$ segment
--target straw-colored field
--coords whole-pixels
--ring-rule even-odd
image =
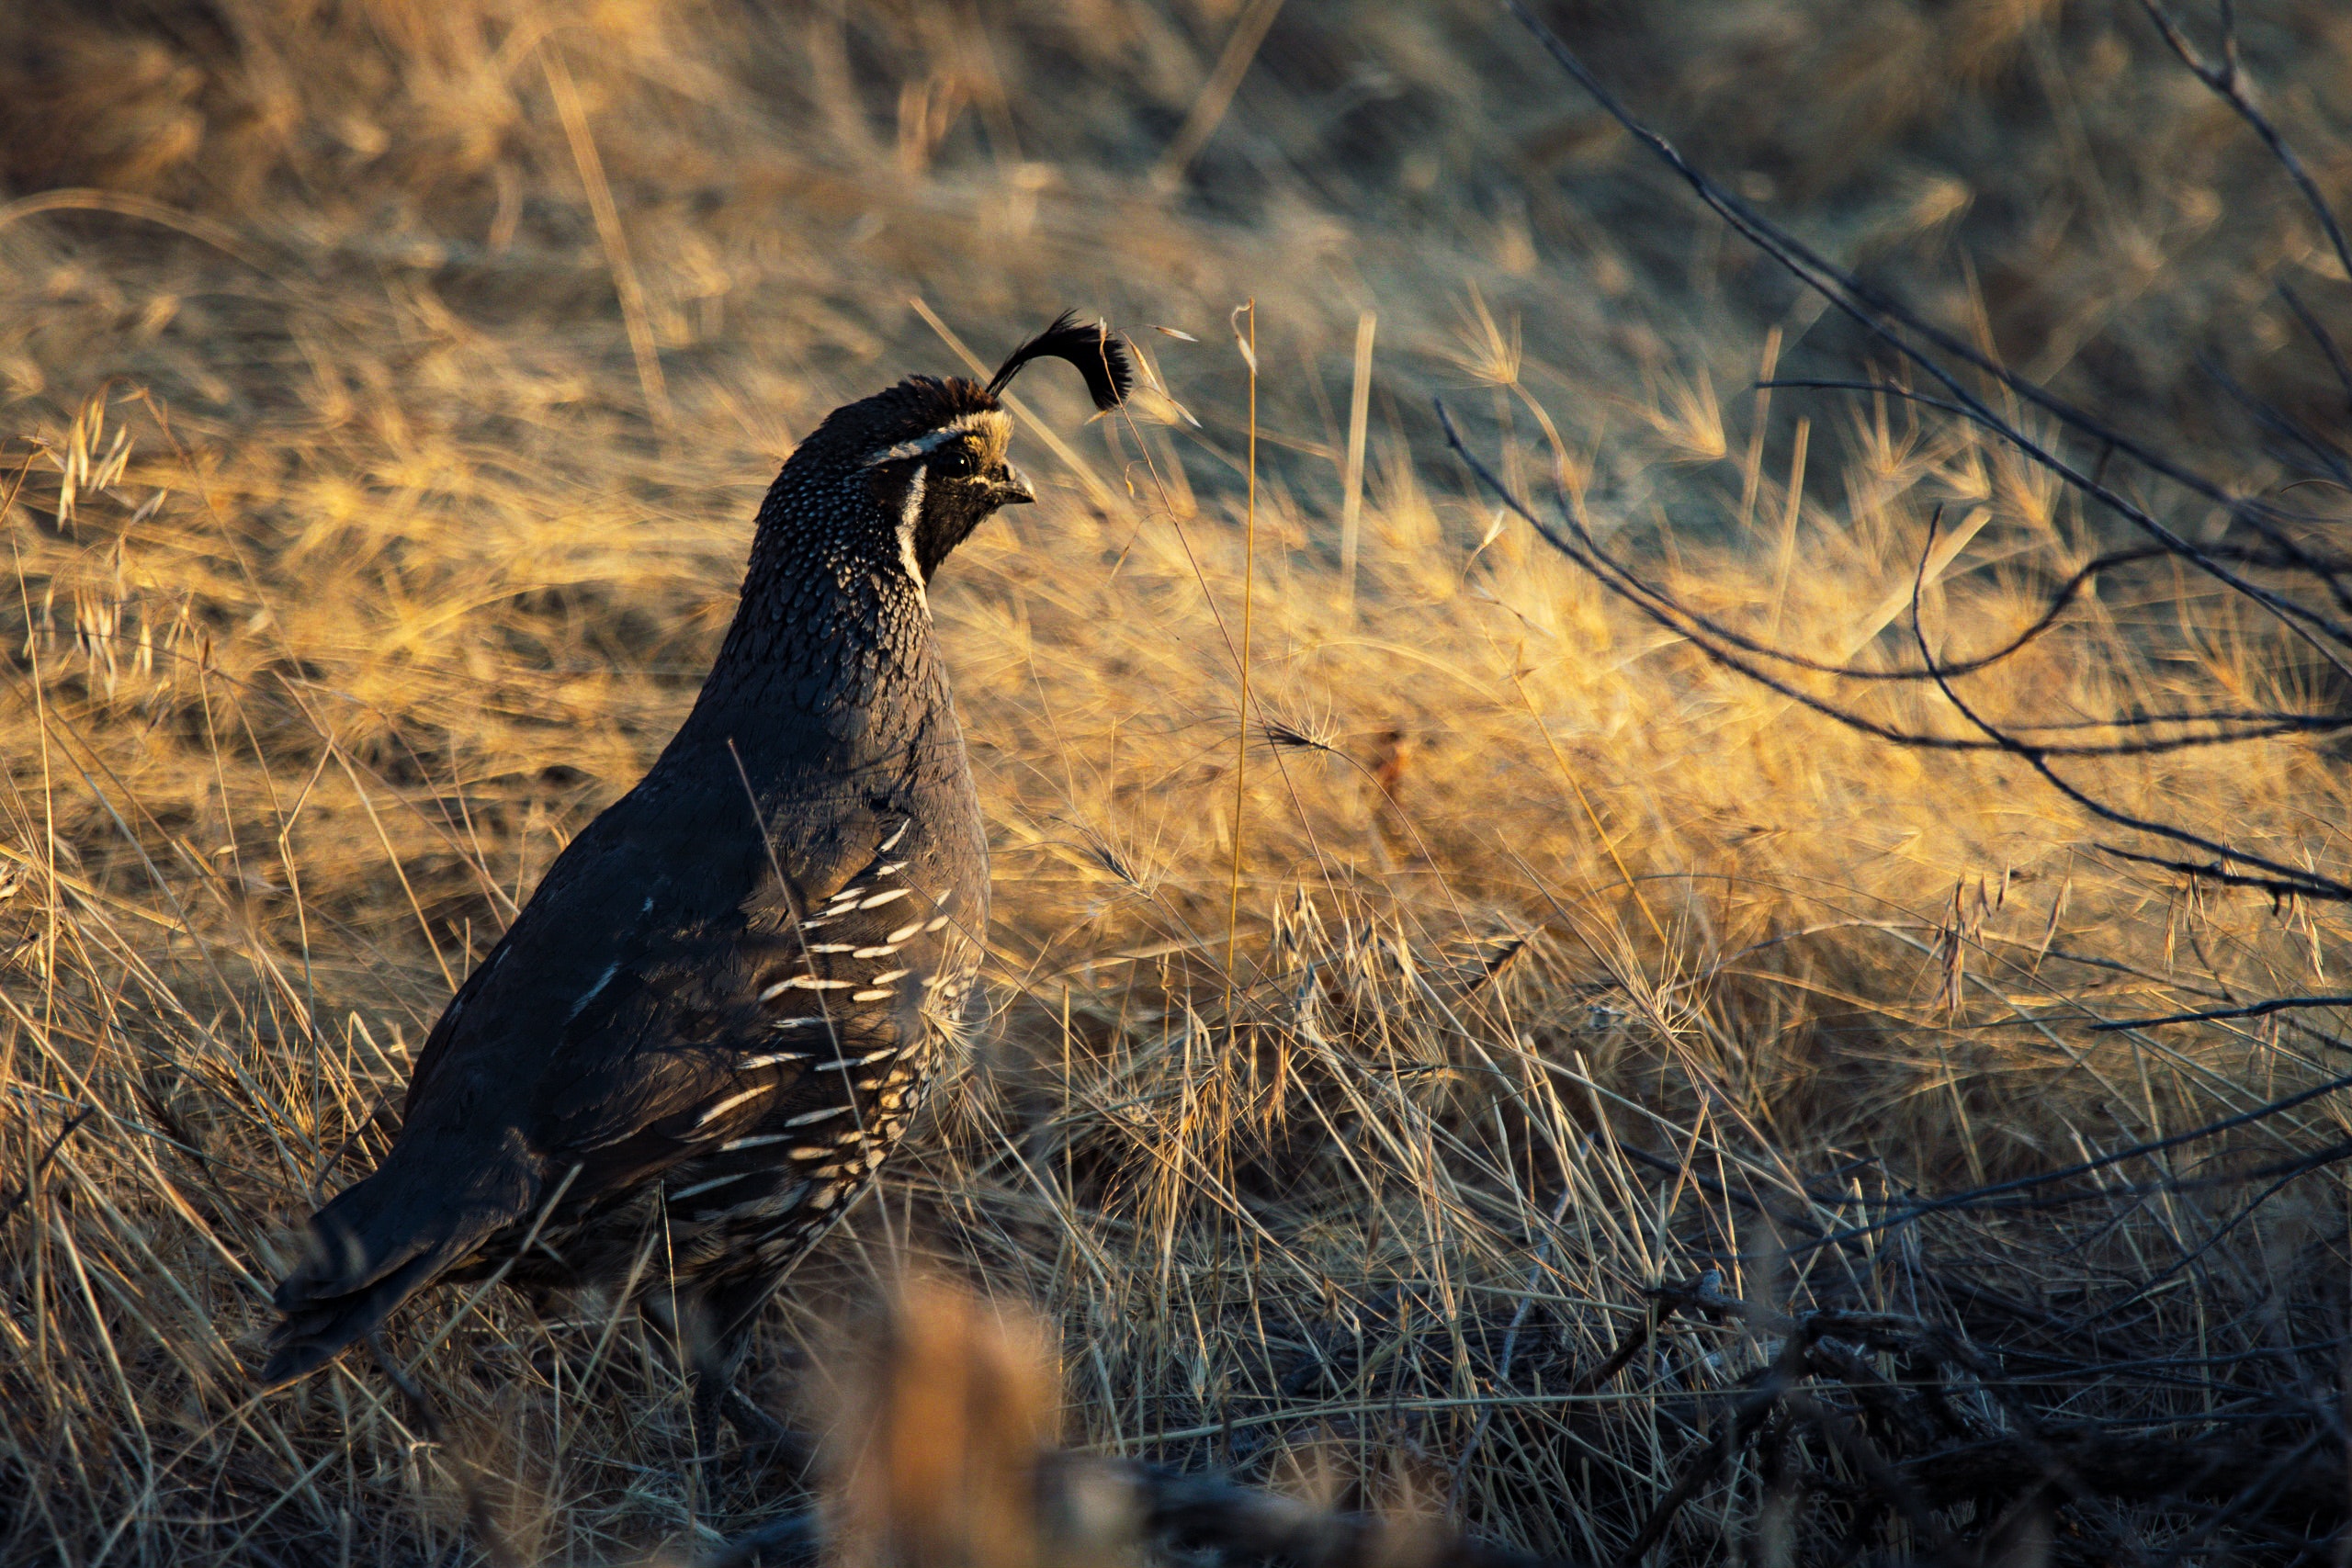
[[[439,1291],[394,1322],[460,1453],[430,1449],[364,1356],[269,1398],[246,1383],[300,1219],[384,1147],[413,1047],[566,839],[636,779],[685,710],[733,605],[753,506],[786,451],[831,407],[912,371],[961,372],[1075,305],[1132,333],[1157,389],[1091,426],[1074,377],[1033,371],[1017,452],[1043,493],[961,549],[933,593],[994,843],[988,1031],[968,1073],[775,1312],[757,1388],[775,1407],[829,1408],[786,1348],[827,1344],[911,1251],[1059,1326],[1066,1439],[1454,1517],[1527,1548],[1608,1562],[1770,1336],[1684,1323],[1595,1389],[1578,1382],[1643,1316],[1645,1289],[1715,1268],[1748,1301],[1918,1313],[1984,1335],[2062,1319],[2113,1357],[2209,1358],[2166,1379],[2095,1381],[2069,1409],[2194,1437],[2224,1419],[2246,1354],[2342,1334],[2346,1211],[2337,1175],[2309,1175],[2197,1253],[2254,1190],[1945,1217],[1793,1253],[1904,1192],[1941,1193],[2061,1166],[2248,1109],[2341,1071],[2326,1013],[2100,1033],[2098,1021],[2337,988],[2352,951],[2342,909],[2207,886],[2100,852],[2123,842],[2010,761],[1891,748],[1723,670],[1611,597],[1482,495],[1436,433],[1435,396],[1519,484],[1565,466],[1599,532],[1698,606],[1819,659],[1910,657],[1910,591],[1930,513],[1945,513],[1921,625],[1951,654],[1998,644],[2113,531],[2007,451],[1937,415],[1821,391],[1751,391],[1760,366],[1850,377],[1860,351],[1652,169],[1496,9],[1322,0],[778,6],[391,0],[23,0],[0,17],[0,513],[11,576],[0,611],[0,1562],[437,1562],[466,1538],[456,1475],[475,1465],[533,1562],[600,1563],[680,1553],[794,1503],[776,1483],[696,1465],[674,1362],[634,1315]],[[2346,282],[2260,145],[2118,4],[1676,0],[1559,6],[1558,24],[1659,123],[1788,223],[2127,428],[2247,490],[2284,476],[2199,357],[2323,427],[2335,384],[2273,288],[2346,321]],[[1995,713],[2063,721],[2188,702],[2340,702],[2273,626],[2163,565],[2109,581],[2029,652],[1965,689]],[[2347,786],[2325,741],[2069,763],[2103,800],[2341,874]],[[2248,62],[2326,191],[2352,186],[2352,27],[2324,0],[2247,0]],[[1677,1559],[1787,1561],[1787,1521],[1743,1460],[1676,1523]],[[2345,1137],[2338,1096],[2068,1190],[2272,1163]],[[1244,502],[1251,389],[1228,313],[1257,301],[1257,505]],[[1939,734],[1969,733],[1939,696],[1906,688],[1863,705]],[[2226,520],[2155,486],[2148,500],[2188,534]]]

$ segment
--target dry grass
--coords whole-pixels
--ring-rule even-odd
[[[673,1364],[636,1319],[437,1292],[397,1325],[464,1458],[423,1445],[381,1378],[356,1362],[268,1400],[243,1381],[295,1224],[382,1145],[411,1046],[567,836],[636,778],[682,713],[730,611],[752,502],[794,438],[839,400],[956,358],[904,301],[920,293],[984,356],[1069,302],[1135,330],[1168,394],[1083,431],[1075,390],[1040,384],[1026,459],[1057,488],[962,549],[934,595],[995,839],[994,1029],[968,1079],[777,1313],[771,1348],[817,1343],[910,1251],[1046,1311],[1063,1330],[1067,1438],[1459,1518],[1531,1548],[1605,1561],[1628,1540],[1720,1392],[1770,1353],[1736,1326],[1678,1325],[1600,1388],[1577,1391],[1662,1282],[1718,1265],[1748,1300],[1915,1313],[2206,1363],[2063,1391],[2082,1415],[2211,1433],[2274,1353],[2340,1334],[2346,1209],[2337,1177],[2311,1177],[2177,1268],[2246,1197],[2225,1190],[1936,1220],[1792,1252],[1900,1191],[1951,1191],[2184,1130],[2325,1078],[2339,1059],[2281,1021],[2109,1033],[2086,1025],[2201,997],[2324,990],[2352,958],[2341,913],[2184,887],[2098,854],[2094,828],[2010,764],[1905,754],[1827,725],[1664,638],[1498,516],[1431,439],[1430,391],[1479,412],[1515,477],[1566,462],[1593,516],[1693,601],[1825,657],[1894,646],[1929,513],[1972,532],[1925,604],[1950,648],[1993,643],[2098,544],[2094,524],[2004,453],[1894,412],[1747,393],[1770,328],[1786,364],[1826,329],[1691,217],[1479,6],[1293,5],[1219,117],[1216,60],[1260,5],[900,6],[851,21],[666,0],[585,6],[197,0],[114,13],[27,3],[0,23],[0,369],[9,566],[0,838],[0,1560],[101,1563],[440,1562],[462,1538],[456,1463],[495,1473],[509,1533],[537,1562],[678,1554],[787,1500],[695,1469]],[[1825,6],[1690,3],[1634,18],[1593,6],[1579,34],[1711,159],[2025,365],[2217,465],[2256,448],[2193,368],[2203,349],[2298,413],[2335,395],[2267,288],[2281,274],[2341,314],[2340,289],[2239,131],[2120,11],[2036,4]],[[2312,679],[2240,610],[2148,574],[2110,588],[1984,692],[2045,716],[2224,694],[2310,699]],[[2316,746],[2086,763],[2113,801],[2214,822],[2278,857],[2344,866],[2342,766]],[[2333,190],[2352,30],[2319,3],[2265,6],[2256,63]],[[1259,299],[1263,431],[1248,784],[1233,815],[1244,382],[1227,312]],[[1786,1529],[1743,1463],[1679,1522],[1670,1554],[1776,1558]],[[2336,1098],[2114,1174],[2117,1181],[2261,1163],[2344,1136]],[[1379,312],[1357,581],[1338,568],[1357,320]],[[1247,849],[1236,973],[1223,970],[1234,836]],[[1182,182],[1153,177],[1179,138],[1201,145]],[[1917,694],[1886,710],[1959,731]]]

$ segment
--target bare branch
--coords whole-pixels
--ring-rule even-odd
[[[2141,1019],[2112,1021],[2092,1025],[2092,1032],[2112,1032],[2179,1023],[2261,1017],[2294,1009],[2331,1007],[2352,1007],[2352,995],[2278,998],[2245,1006],[2179,1013]]]
[[[1505,0],[1506,5],[1560,65],[1623,128],[1685,181],[1703,203],[1834,308],[1930,377],[1960,405],[2030,460],[2157,540],[2177,556],[2264,607],[2348,678],[2352,675],[2342,650],[2352,649],[2352,626],[2240,577],[2217,558],[2092,475],[2086,475],[1999,415],[1967,389],[1944,363],[1912,342],[1912,335],[1981,373],[2072,427],[2227,510],[2290,556],[2301,556],[2300,545],[2279,530],[2269,507],[2232,493],[2024,378],[1815,253],[1694,167],[1664,138],[1634,115],[1521,0]]]
[[[1690,640],[1704,656],[1820,715],[1876,738],[1923,750],[1967,752],[2014,751],[2021,744],[2002,734],[1972,739],[1903,729],[1827,701],[1770,673],[1742,655],[1752,640],[1691,610],[1607,554],[1581,523],[1567,517],[1566,536],[1525,504],[1466,446],[1442,400],[1435,406],[1450,446],[1485,486],[1551,545],[1655,623]],[[2051,743],[2026,748],[2038,756],[2079,758],[2149,755],[2312,732],[2352,729],[2352,716],[2231,713],[2221,714],[2217,721],[2242,726],[2224,733],[2147,738],[2094,743]],[[2199,715],[2160,719],[2118,718],[2112,727],[2127,730],[2150,722],[2198,722]],[[1761,655],[1806,668],[1809,660],[1767,649]],[[1945,672],[1931,664],[1921,666],[1920,678],[1939,681]],[[2338,897],[2314,884],[2305,890],[2316,897]],[[1820,667],[1829,673],[1843,673],[1839,667]],[[2352,899],[2352,886],[2340,896]]]
[[[2349,611],[2352,598],[2336,574],[2345,563],[2313,553],[2278,526],[2284,514],[2226,491],[2024,379],[1815,253],[1709,178],[1631,112],[1521,0],[1505,3],[1562,67],[1614,118],[1686,182],[1708,207],[1834,307],[1937,382],[1944,398],[1903,394],[1977,423],[2084,495],[2098,501],[2152,536],[2162,552],[2192,565],[2264,608],[2340,673],[2351,678],[2352,627],[2312,606],[2244,576],[2237,562],[2187,540],[2094,474],[2085,474],[1992,409],[1921,343],[1986,376],[2084,434],[2224,507],[2260,534],[2281,569],[2307,573]],[[1469,457],[1449,418],[1446,436],[1477,476],[1552,543],[1656,621],[1692,639],[1708,657],[1814,711],[1878,738],[1930,750],[2000,750],[2027,763],[2052,787],[2101,820],[2211,855],[2218,880],[2286,895],[2352,903],[2352,885],[2221,842],[2183,826],[2135,815],[2100,801],[2054,770],[2055,758],[2144,754],[2343,727],[2335,716],[2239,716],[2211,721],[2216,732],[2067,746],[2021,739],[1972,706],[1951,685],[1960,669],[1939,666],[1917,624],[1926,561],[1913,588],[1913,629],[1924,673],[1982,739],[1978,741],[1911,732],[1815,696],[1761,670],[1746,653],[1808,668],[1806,661],[1743,647],[1747,639],[1700,617],[1600,549],[1571,513],[1570,542],[1509,495],[1490,470]],[[2222,64],[2207,66],[2190,51],[2182,56],[2217,89],[2244,97],[2233,36]],[[2166,720],[2126,717],[2115,728],[2140,730]],[[2171,25],[2154,0],[2143,0],[2163,28]],[[2192,863],[2175,862],[2175,868],[2207,874]],[[2187,46],[2171,29],[2177,51]]]
[[[2352,279],[2352,249],[2338,220],[2301,159],[2272,121],[2252,101],[2239,55],[2233,6],[2225,0],[2222,6],[2223,57],[2218,63],[2206,62],[2158,0],[2141,0],[2142,7],[2182,63],[2245,120],[2293,183],[2324,231],[2348,279]]]
[[[2278,285],[2279,294],[2306,333],[2327,358],[2345,393],[2346,412],[2352,412],[2352,369],[2331,334],[2320,323],[2291,288],[2282,282]]]

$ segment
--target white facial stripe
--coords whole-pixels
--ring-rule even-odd
[[[923,456],[942,446],[965,434],[969,427],[959,421],[910,440],[899,443],[868,457],[863,466],[870,467]]]
[[[997,434],[1000,445],[1010,440],[1012,430],[1011,420],[1001,411],[983,410],[963,414],[943,426],[869,455],[862,466],[870,467],[924,456],[962,435]]]

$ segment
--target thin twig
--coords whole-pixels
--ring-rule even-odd
[[[2352,649],[2352,626],[2235,575],[2222,562],[2092,475],[2086,475],[1996,413],[1913,337],[1991,378],[2016,395],[2232,513],[2281,548],[2292,552],[2300,547],[2277,528],[2267,507],[2232,493],[2037,386],[1819,254],[1694,167],[1666,139],[1634,116],[1521,0],[1505,0],[1506,6],[1563,69],[1642,145],[1681,177],[1705,205],[1836,310],[1933,378],[1951,399],[2032,462],[2113,512],[2201,570],[2264,607],[2341,673],[2352,678],[2344,650]]]
[[[2239,1007],[2185,1012],[2145,1018],[2103,1021],[2090,1026],[2091,1032],[2105,1032],[2179,1023],[2258,1017],[2293,1009],[2352,1007],[2352,996],[2335,995],[2278,998]]]
[[[2332,209],[2301,159],[2272,121],[2252,102],[2239,54],[2233,9],[2227,0],[2222,0],[2222,57],[2219,63],[2207,62],[2174,21],[2158,0],[2141,0],[2142,7],[2182,63],[2245,120],[2293,183],[2325,235],[2347,277],[2352,279],[2352,247]]]

